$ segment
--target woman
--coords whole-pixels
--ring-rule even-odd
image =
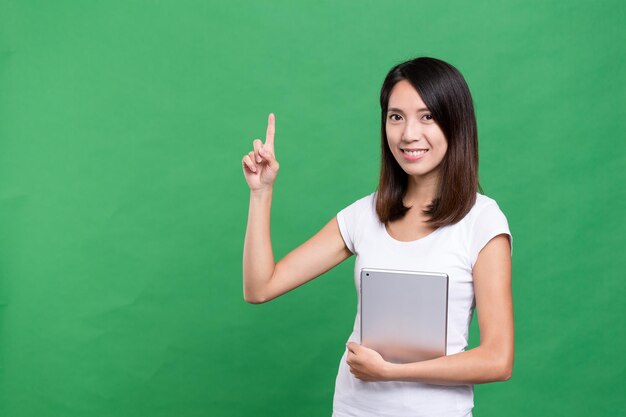
[[[243,261],[244,299],[251,303],[262,303],[279,296],[315,278],[355,254],[355,282],[358,287],[362,267],[423,271],[446,272],[449,276],[447,355],[431,360],[406,364],[387,363],[376,351],[359,345],[360,299],[354,329],[339,367],[333,405],[333,416],[471,416],[473,405],[473,384],[508,380],[512,373],[514,344],[511,281],[511,237],[506,219],[494,200],[478,193],[478,154],[477,131],[472,99],[465,80],[456,68],[440,60],[422,57],[395,66],[387,75],[381,90],[381,168],[378,190],[343,209],[312,238],[275,263],[270,238],[270,211],[273,185],[279,166],[274,153],[274,116],[270,113],[265,145],[258,139],[253,142],[254,150],[243,158],[243,171],[251,192]],[[467,351],[468,330],[475,305],[479,315],[480,345]]]

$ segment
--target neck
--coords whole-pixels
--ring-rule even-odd
[[[430,204],[437,195],[438,185],[438,175],[430,175],[432,176],[424,177],[410,176],[409,179],[406,192],[403,199],[405,205],[411,206],[424,207]]]

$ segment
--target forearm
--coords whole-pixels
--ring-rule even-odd
[[[244,245],[243,262],[243,275],[244,297],[246,301],[253,303],[265,302],[263,291],[273,274],[275,265],[270,235],[270,222],[272,195],[272,188],[269,189],[261,192],[251,191],[247,227]]]
[[[512,372],[512,353],[508,355],[503,352],[499,352],[480,346],[470,350],[456,354],[425,361],[406,364],[389,364],[386,373],[386,380],[414,381],[442,385],[476,384],[508,380]]]
[[[511,285],[511,268],[510,245],[507,237],[502,235],[491,240],[480,253],[473,271],[474,287],[480,332],[480,346],[464,352],[427,361],[400,365],[389,365],[389,379],[396,380],[418,381],[443,385],[474,384],[508,380],[511,376],[514,358],[514,324]]]

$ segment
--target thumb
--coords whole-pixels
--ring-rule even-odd
[[[346,345],[349,351],[355,354],[356,354],[358,350],[360,347],[361,346],[356,343],[352,342],[348,342]]]

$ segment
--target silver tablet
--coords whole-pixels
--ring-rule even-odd
[[[405,271],[363,268],[361,272],[361,344],[375,350],[382,355],[385,360],[395,363],[407,363],[427,360],[446,355],[447,334],[448,275],[444,273]]]

